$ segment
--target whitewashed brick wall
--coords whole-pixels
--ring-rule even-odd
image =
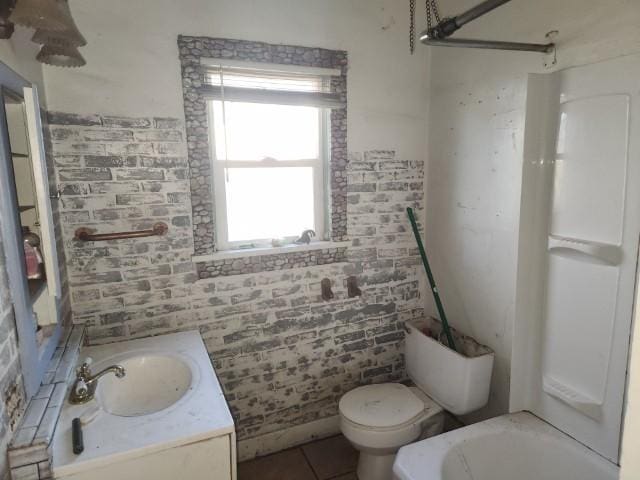
[[[6,478],[8,471],[6,456],[7,447],[25,407],[25,396],[18,354],[17,335],[13,307],[11,303],[4,250],[2,246],[2,240],[0,237],[0,478]]]
[[[409,205],[423,212],[423,162],[396,158],[393,152],[377,151],[350,154],[348,177],[348,235],[351,241],[345,262],[199,280],[192,262],[193,241],[186,148],[183,125],[178,120],[159,118],[117,118],[97,115],[83,116],[52,112],[49,118],[57,179],[62,192],[63,235],[68,261],[74,322],[87,322],[89,343],[104,343],[195,328],[200,330],[236,419],[239,439],[249,438],[336,414],[338,397],[359,384],[404,378],[402,322],[423,315],[420,295],[423,272],[404,209]],[[148,228],[157,220],[169,223],[168,236],[85,244],[72,239],[76,228],[88,226],[102,232]],[[358,277],[363,297],[347,299],[346,276]],[[320,282],[325,277],[332,280],[335,299],[327,302],[320,298]]]

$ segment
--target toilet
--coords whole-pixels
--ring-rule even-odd
[[[358,475],[359,480],[389,480],[396,453],[401,447],[417,440],[442,433],[444,417],[442,408],[418,389],[397,383],[386,383],[363,386],[353,390],[342,397],[339,403],[341,432],[359,452]]]
[[[445,409],[456,414],[466,414],[487,404],[493,357],[493,352],[486,352],[474,358],[468,358],[447,348],[425,334],[426,329],[424,321],[407,323],[405,342],[407,371],[409,377],[418,387],[410,387],[400,383],[386,383],[361,386],[345,394],[339,402],[340,426],[342,433],[359,452],[359,458],[357,472],[359,480],[391,480],[393,463],[397,452],[403,446],[442,433]]]

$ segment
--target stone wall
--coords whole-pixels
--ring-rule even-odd
[[[330,248],[273,254],[254,255],[241,258],[223,259],[195,263],[199,278],[212,278],[224,276],[282,270],[343,262],[347,261],[346,253],[347,247],[335,247],[331,244]]]
[[[340,71],[340,75],[331,77],[331,91],[345,104],[344,108],[332,109],[330,114],[331,134],[331,161],[329,166],[330,190],[330,214],[329,236],[331,240],[340,241],[346,238],[347,228],[346,196],[347,190],[345,169],[347,160],[347,55],[345,51],[219,38],[182,36],[178,40],[182,76],[189,165],[192,173],[191,182],[191,198],[193,213],[194,250],[198,256],[215,253],[215,214],[211,160],[207,108],[207,98],[200,91],[207,73],[201,65],[201,59],[216,59],[336,69]],[[219,275],[223,272],[217,265],[209,263],[198,270],[207,277],[211,277],[211,271]]]
[[[162,118],[122,118],[51,113],[49,119],[57,177],[62,193],[63,236],[68,260],[74,322],[86,322],[89,343],[103,343],[197,328],[201,332],[237,422],[237,432],[242,440],[337,414],[337,398],[358,384],[404,378],[401,322],[423,315],[420,282],[424,275],[406,217],[405,208],[412,205],[423,216],[423,162],[395,158],[394,152],[378,151],[351,153],[348,164],[348,237],[351,243],[337,263],[235,275],[199,280],[193,262],[193,237],[184,127],[178,120]],[[167,236],[95,243],[73,240],[74,229],[87,226],[101,232],[147,228],[159,220],[170,225]],[[362,297],[347,297],[346,277],[355,274],[362,290]],[[320,283],[323,278],[331,279],[335,296],[330,302],[321,300]]]

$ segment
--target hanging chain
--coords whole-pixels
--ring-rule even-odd
[[[441,18],[439,12],[437,0],[426,0],[425,6],[426,8],[427,26],[428,30],[437,25],[441,22]],[[415,16],[416,0],[409,0],[410,20],[409,43],[410,49],[410,53],[413,54],[415,49]],[[433,21],[433,20],[435,20],[435,25]]]
[[[410,53],[413,55],[415,48],[415,16],[416,0],[409,0],[410,14],[410,26],[409,39]]]
[[[440,23],[441,21],[441,17],[440,17],[438,5],[437,0],[431,0],[431,3],[435,18],[437,23]]]
[[[430,29],[434,26],[433,23],[432,18],[435,19],[436,26],[441,20],[438,7],[437,0],[426,0],[426,4],[427,28]]]

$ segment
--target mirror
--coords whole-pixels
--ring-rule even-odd
[[[67,317],[66,305],[63,312],[61,306],[62,291],[56,246],[56,239],[45,154],[40,107],[36,87],[0,62],[0,94],[2,98],[0,105],[0,232],[17,334],[20,360],[27,398],[31,398],[38,389],[62,334],[63,315]]]
[[[34,178],[33,160],[30,150],[24,99],[16,93],[5,89],[2,93],[6,116],[6,121],[12,160],[13,182],[15,186],[18,214],[20,221],[22,241],[20,252],[24,261],[25,273],[28,285],[29,299],[33,309],[34,328],[36,332],[36,337],[39,345],[53,332],[57,320],[49,305],[49,292],[45,262],[45,254],[42,247],[42,236],[40,215]]]

